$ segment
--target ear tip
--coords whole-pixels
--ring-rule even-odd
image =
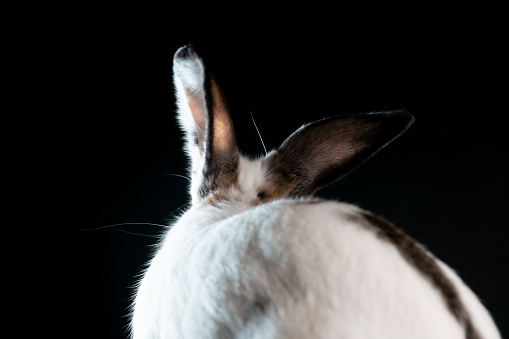
[[[414,123],[415,122],[415,118],[411,113],[404,109],[403,109],[401,110],[400,110],[389,112],[389,115],[399,120],[403,124],[405,125],[405,130],[406,130],[411,127]]]
[[[189,88],[195,89],[203,85],[204,71],[205,68],[204,63],[192,44],[187,44],[187,45],[180,47],[175,53],[173,61],[173,65],[174,77],[182,80],[186,83],[184,85]]]
[[[413,118],[413,115],[405,109],[402,109],[394,111],[394,113],[399,114],[403,116],[405,116],[409,118]]]
[[[407,129],[413,125],[415,121],[415,117],[409,112],[403,109],[401,114],[403,114],[407,120]]]
[[[194,56],[196,56],[196,52],[194,48],[193,44],[189,43],[179,48],[176,52],[174,56],[175,61],[176,60],[181,59],[188,59]]]

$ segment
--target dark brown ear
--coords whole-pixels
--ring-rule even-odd
[[[291,135],[281,146],[277,151],[270,154],[265,161],[268,167],[272,190],[277,192],[274,196],[306,196],[311,195],[316,191],[342,178],[351,172],[372,156],[406,131],[414,123],[414,117],[406,111],[395,111],[393,112],[370,113],[364,114],[339,116],[322,120],[303,126]]]
[[[233,127],[226,103],[219,87],[213,75],[205,68],[205,64],[190,44],[179,49],[175,54],[173,62],[174,80],[176,90],[179,121],[186,135],[186,149],[191,159],[191,175],[192,179],[191,192],[194,203],[204,198],[212,191],[224,186],[228,186],[235,179],[239,155],[236,145]]]

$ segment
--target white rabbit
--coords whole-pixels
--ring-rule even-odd
[[[179,112],[178,116],[187,138],[187,150],[191,159],[191,186],[192,206],[171,228],[162,241],[140,282],[133,306],[132,333],[135,339],[162,338],[431,338],[501,338],[493,320],[477,298],[454,272],[401,230],[382,218],[348,204],[311,198],[315,191],[342,178],[409,128],[415,119],[405,111],[375,113],[334,117],[303,126],[288,138],[281,147],[260,159],[250,160],[239,154],[235,141],[233,126],[218,84],[190,44],[181,48],[175,54],[173,65]]]

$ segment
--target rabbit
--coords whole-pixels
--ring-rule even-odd
[[[131,323],[131,334],[134,339],[161,338],[443,338],[501,338],[498,330],[488,312],[474,294],[451,269],[387,220],[353,205],[312,197],[316,191],[344,177],[407,130],[414,123],[414,117],[404,110],[332,117],[304,125],[286,139],[279,148],[258,159],[250,159],[240,154],[236,146],[234,130],[225,99],[216,80],[192,45],[186,45],[175,52],[173,66],[179,122],[185,134],[185,148],[190,160],[190,184],[191,207],[175,222],[164,236],[136,287]]]

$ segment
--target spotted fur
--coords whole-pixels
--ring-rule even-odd
[[[312,198],[314,192],[344,177],[407,130],[415,120],[408,112],[401,111],[339,116],[305,125],[294,133],[277,149],[258,159],[249,159],[241,155],[236,146],[233,126],[224,97],[216,81],[191,45],[178,50],[174,59],[174,75],[180,122],[186,136],[186,148],[190,161],[192,207],[172,225],[149,264],[138,287],[133,309],[132,330],[133,338],[313,338],[454,338],[480,339],[501,338],[489,314],[476,297],[453,271],[400,229],[384,219],[352,205]]]

